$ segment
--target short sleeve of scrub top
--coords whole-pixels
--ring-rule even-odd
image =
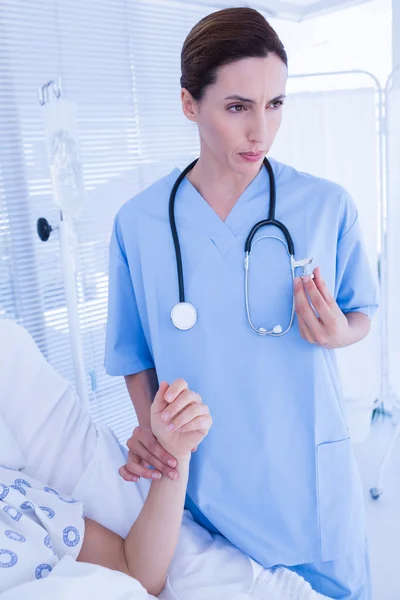
[[[128,264],[119,229],[118,215],[115,220],[110,243],[109,258],[109,283],[108,314],[106,338],[105,367],[108,375],[121,376],[135,374],[154,367],[154,363],[142,328],[135,294],[132,283]]]
[[[378,309],[378,289],[376,283],[376,278],[371,268],[361,231],[357,209],[351,197],[346,194],[341,198],[344,203],[344,215],[337,245],[336,283],[335,298],[343,313],[356,312],[362,312],[372,319]]]

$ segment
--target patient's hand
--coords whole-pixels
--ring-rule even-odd
[[[189,389],[187,384],[184,380],[178,379],[170,386],[162,381],[151,408],[151,424],[154,435],[165,450],[174,456],[178,461],[184,458],[190,457],[192,450],[197,447],[208,433],[213,421],[209,413],[208,406],[204,405],[200,396]]]

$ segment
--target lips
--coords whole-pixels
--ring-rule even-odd
[[[247,152],[245,153],[240,153],[240,156],[244,159],[248,161],[255,162],[259,160],[265,156],[265,153],[263,152],[257,152],[259,153],[251,152]]]

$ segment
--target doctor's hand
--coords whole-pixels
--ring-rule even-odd
[[[189,459],[193,448],[197,447],[208,433],[213,421],[209,412],[208,406],[202,403],[202,399],[200,395],[188,389],[188,384],[184,380],[178,379],[170,386],[162,381],[151,408],[151,426],[154,434],[161,445],[179,461]]]
[[[319,267],[313,270],[314,280],[309,275],[302,278],[295,278],[294,294],[295,298],[295,306],[301,337],[312,344],[318,345],[328,349],[340,348],[353,343],[353,334],[347,318],[331,295],[321,275]]]
[[[178,472],[176,469],[177,462],[175,458],[167,452],[159,443],[153,433],[150,426],[146,428],[139,426],[134,429],[132,436],[127,442],[128,450],[129,450],[127,464],[123,466],[119,469],[119,473],[126,482],[137,482],[142,477],[148,479],[158,479],[164,476],[168,477],[173,480],[178,479]]]
[[[124,480],[128,482],[136,482],[142,477],[149,479],[160,479],[163,475],[175,481],[179,476],[177,469],[177,461],[174,455],[166,451],[156,438],[150,426],[146,427],[137,426],[134,430],[131,438],[126,442],[129,450],[127,464],[123,466],[119,469],[119,473]],[[183,379],[178,379],[165,390],[164,398],[166,402],[171,403],[178,399],[181,393],[188,390],[187,384]],[[193,453],[197,448],[197,443],[192,449]],[[171,410],[171,418],[174,413]]]

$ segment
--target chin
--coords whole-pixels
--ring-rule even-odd
[[[233,170],[239,175],[245,175],[247,176],[252,173],[257,174],[262,166],[263,162],[263,159],[259,160],[256,162],[247,162],[243,161],[239,158],[235,163]]]

